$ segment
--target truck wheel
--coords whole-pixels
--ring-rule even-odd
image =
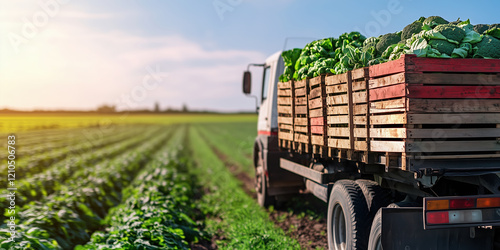
[[[381,238],[382,220],[382,206],[377,212],[373,220],[371,228],[369,237],[368,250],[382,250]],[[418,206],[418,204],[411,202],[401,202],[399,203],[393,203],[387,206],[389,208],[395,208],[413,206]]]
[[[362,191],[358,184],[351,180],[341,180],[336,182],[331,192],[331,193],[328,205],[327,229],[329,249],[340,250],[349,250],[366,249],[368,242],[368,228],[366,223],[368,214],[368,207]]]
[[[374,217],[370,232],[368,247],[368,250],[382,250],[381,237],[382,221],[381,214],[382,208],[380,208]]]
[[[369,228],[371,227],[371,223],[379,209],[382,207],[388,206],[391,202],[391,195],[390,191],[379,186],[377,182],[370,180],[363,179],[359,179],[355,181],[361,189],[364,195],[367,205],[369,212],[368,218],[370,222],[367,226]]]
[[[274,196],[270,196],[268,195],[268,191],[267,182],[263,165],[263,161],[261,152],[259,150],[258,154],[258,158],[257,165],[255,171],[256,175],[255,182],[255,189],[257,194],[257,198],[259,205],[266,208],[272,205],[274,205],[275,201],[275,197]]]

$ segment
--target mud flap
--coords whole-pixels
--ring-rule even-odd
[[[403,208],[382,208],[382,234],[381,238],[382,244],[384,250],[457,250],[484,249],[493,249],[494,230],[490,229],[472,228],[457,228],[435,229],[424,230],[423,225],[423,212],[422,208],[414,208],[407,207]]]

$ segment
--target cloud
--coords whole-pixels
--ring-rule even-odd
[[[152,107],[153,102],[158,101],[164,106],[180,107],[184,102],[191,107],[222,110],[231,110],[252,109],[254,100],[243,99],[240,84],[242,72],[250,62],[259,62],[265,59],[264,55],[257,51],[213,49],[208,49],[179,35],[171,35],[148,37],[140,36],[120,31],[103,32],[82,22],[66,23],[58,19],[38,31],[36,36],[21,46],[19,54],[13,51],[8,41],[2,39],[2,48],[10,49],[0,59],[0,108],[6,107],[28,109],[37,108],[56,109],[60,108],[75,109],[85,109],[94,108],[103,103],[117,104],[123,108],[129,107],[122,99],[124,95],[132,95],[144,82],[149,73],[146,68],[160,67],[166,77],[155,90],[148,90],[146,98],[141,98],[132,107]],[[112,18],[106,15],[73,12],[71,16],[78,19]]]

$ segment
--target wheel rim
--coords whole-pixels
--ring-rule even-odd
[[[344,213],[342,208],[340,204],[336,204],[334,208],[333,215],[333,240],[334,246],[336,250],[345,250],[346,248],[346,226]]]

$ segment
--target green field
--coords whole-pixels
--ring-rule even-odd
[[[9,197],[3,196],[2,201],[4,212],[2,216],[3,224],[0,230],[0,247],[7,249],[187,249],[199,247],[229,249],[301,249],[297,241],[289,237],[269,219],[269,215],[242,187],[241,181],[235,177],[235,172],[253,176],[252,150],[256,132],[256,115],[131,115],[122,119],[117,116],[2,116],[0,121],[5,150],[0,153],[4,160],[15,154],[15,163],[3,160],[0,167],[6,175],[9,170],[15,174],[15,215],[9,207]],[[15,135],[15,151],[7,152],[7,137],[10,133]],[[9,183],[3,181],[2,192],[6,194]],[[237,167],[230,171],[227,163]],[[14,241],[8,240],[15,231]]]

